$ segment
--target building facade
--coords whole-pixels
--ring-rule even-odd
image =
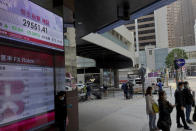
[[[177,0],[177,1],[169,5],[155,11],[155,16],[156,34],[157,48],[167,47],[171,48],[187,46],[191,46],[195,45],[195,35],[194,30],[196,14],[196,1],[192,0]]]
[[[169,51],[168,48],[156,48],[153,46],[146,46],[146,47],[145,51],[140,51],[139,54],[139,64],[146,68],[147,69],[147,73],[153,72],[156,71],[163,71],[166,67],[165,60],[167,56]]]
[[[130,31],[134,32],[135,40],[135,46],[137,50],[137,43],[139,47],[140,52],[141,50],[145,50],[145,46],[148,45],[156,45],[155,28],[154,13],[151,13],[151,14],[144,16],[141,17],[134,21],[132,21],[128,24],[126,26]],[[138,42],[137,39],[137,35],[138,37]]]

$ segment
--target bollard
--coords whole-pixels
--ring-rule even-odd
[[[171,86],[169,86],[170,88],[170,94],[172,98],[172,91]]]

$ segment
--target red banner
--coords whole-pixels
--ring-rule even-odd
[[[21,121],[8,126],[1,127],[0,130],[1,131],[24,131],[32,129],[40,126],[46,124],[55,120],[55,113],[53,112],[49,112],[51,113],[47,113],[33,118]]]
[[[48,66],[52,67],[53,65],[53,59],[52,55],[51,55],[44,53],[37,52],[26,50],[10,47],[4,46],[0,46],[0,62],[5,63],[13,63],[24,64],[35,65]]]

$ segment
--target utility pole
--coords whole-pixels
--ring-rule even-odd
[[[182,66],[181,69],[181,81],[185,80],[183,79],[183,75]]]
[[[178,65],[176,64],[177,58],[177,54],[175,52],[174,56],[175,60],[174,61],[174,65],[176,73],[175,77],[176,81],[176,87],[177,87],[179,79],[178,69],[179,69]]]
[[[146,73],[146,70],[143,66],[142,64],[142,66],[139,70],[139,74],[142,81],[142,88],[143,96],[145,96],[145,87],[144,83],[145,81],[145,77],[144,77]]]
[[[138,31],[138,22],[136,18],[135,20],[135,26],[136,40],[136,47],[137,53],[139,56],[139,44]]]

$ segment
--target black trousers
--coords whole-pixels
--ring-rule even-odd
[[[181,109],[182,108],[177,106],[176,108],[177,112],[177,117],[176,115],[177,119],[176,117],[177,121],[177,124],[180,125],[180,118],[182,120],[184,127],[187,127],[187,124],[185,118],[185,114],[183,110]]]
[[[170,129],[165,129],[167,130],[161,130],[164,131],[170,131]]]
[[[128,92],[125,92],[124,90],[124,95],[126,99],[130,98],[128,96]]]

